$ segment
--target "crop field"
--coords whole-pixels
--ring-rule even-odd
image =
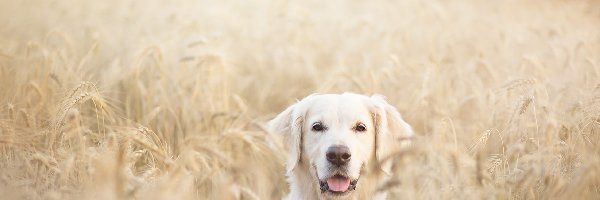
[[[349,92],[384,95],[413,127],[417,135],[411,147],[395,157],[395,176],[379,188],[388,192],[390,199],[598,199],[600,195],[600,2],[595,0],[516,0],[494,1],[472,0],[362,0],[300,1],[236,0],[211,1],[197,0],[105,0],[101,1],[19,0],[0,0],[0,199],[280,199],[288,193],[284,167],[287,149],[276,137],[266,131],[265,124],[289,105],[309,94]]]

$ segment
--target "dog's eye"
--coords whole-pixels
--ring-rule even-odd
[[[318,132],[326,130],[326,127],[320,122],[315,122],[314,124],[313,122],[312,129],[312,130]]]
[[[358,123],[357,123],[355,127],[353,129],[358,132],[362,132],[366,131],[366,125],[360,122]]]

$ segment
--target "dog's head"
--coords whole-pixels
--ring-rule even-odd
[[[315,186],[321,190],[321,194],[332,197],[349,195],[359,185],[363,168],[372,162],[376,162],[384,173],[389,174],[391,166],[387,158],[408,142],[413,133],[411,128],[401,117],[397,110],[377,94],[371,97],[349,93],[339,94],[311,95],[289,107],[268,124],[271,131],[285,135],[289,146],[289,154],[287,164],[288,175],[292,173],[298,165],[305,165],[309,170],[310,176],[313,177]]]

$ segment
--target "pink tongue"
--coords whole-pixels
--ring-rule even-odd
[[[337,192],[345,192],[348,188],[350,184],[350,179],[348,178],[336,177],[332,177],[327,179],[327,183],[330,190]]]

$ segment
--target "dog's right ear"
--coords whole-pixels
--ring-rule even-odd
[[[268,130],[272,133],[279,134],[284,136],[284,140],[287,141],[289,152],[286,168],[288,173],[292,172],[297,165],[301,158],[302,130],[304,121],[305,109],[302,108],[302,102],[298,102],[288,107],[285,111],[284,111],[279,114],[267,124]]]
[[[397,109],[385,101],[384,97],[380,95],[373,95],[371,99],[375,106],[374,118],[375,130],[375,154],[381,169],[385,174],[390,175],[392,168],[392,163],[389,159],[393,154],[397,153],[402,149],[410,145],[414,133],[410,125],[404,121]]]

